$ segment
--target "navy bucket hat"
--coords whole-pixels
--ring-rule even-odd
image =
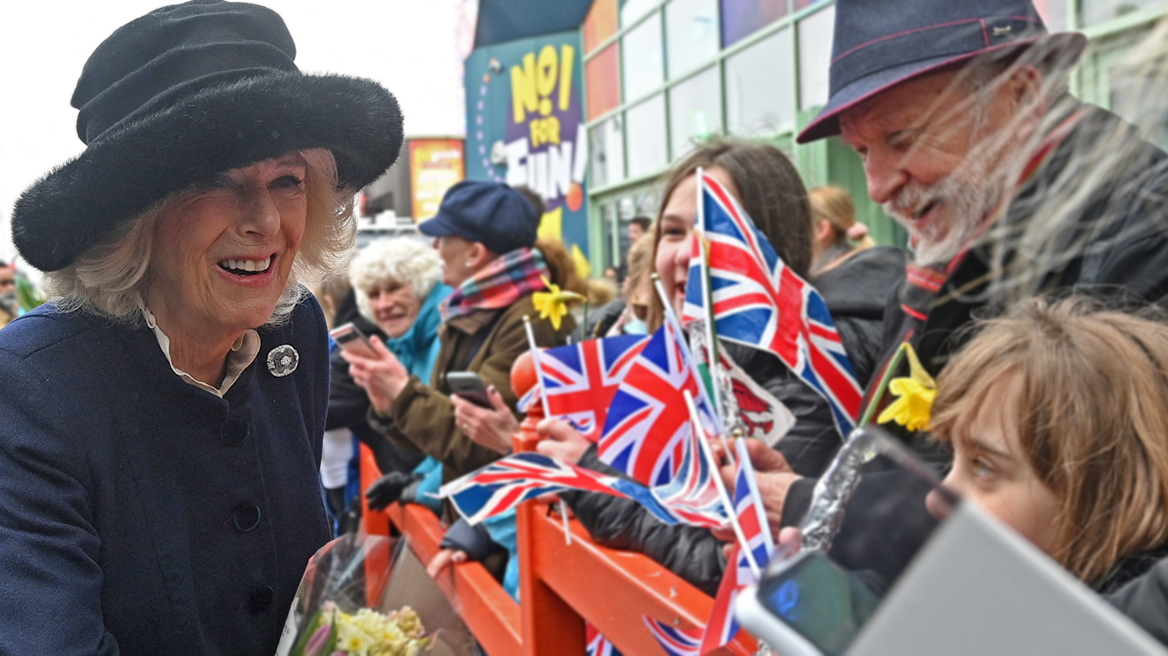
[[[995,51],[1029,46],[1044,42],[1051,50],[1076,59],[1086,45],[1086,38],[1082,34],[1068,32],[1049,35],[1031,0],[848,0],[837,0],[828,103],[819,114],[797,137],[797,143],[805,143],[839,134],[839,113],[891,87],[915,77]]]
[[[418,225],[418,230],[423,234],[434,237],[454,236],[482,244],[493,253],[501,255],[516,249],[533,246],[536,241],[540,218],[524,196],[506,184],[480,181],[464,181],[456,184],[447,191],[436,215]]]

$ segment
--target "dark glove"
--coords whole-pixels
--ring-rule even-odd
[[[365,494],[370,509],[379,511],[399,500],[405,487],[414,481],[414,475],[406,472],[394,471],[381,477],[367,489]]]
[[[481,562],[491,555],[502,552],[506,554],[506,549],[500,545],[492,541],[485,525],[481,524],[472,526],[464,519],[460,519],[447,530],[440,545],[441,549],[452,549],[464,551],[471,560]]]
[[[400,495],[400,502],[403,504],[422,504],[418,499],[418,495],[425,477],[415,476],[411,482],[404,488]]]

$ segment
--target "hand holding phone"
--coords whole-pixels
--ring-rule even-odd
[[[344,350],[372,359],[378,358],[367,337],[352,323],[347,323],[332,330],[329,334]]]
[[[446,373],[446,381],[452,393],[479,406],[491,410],[495,409],[487,393],[486,386],[476,373],[464,371],[455,371]]]

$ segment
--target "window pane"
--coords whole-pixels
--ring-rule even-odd
[[[826,105],[829,93],[829,73],[834,25],[835,6],[833,5],[815,13],[798,24],[798,37],[800,109],[806,111],[813,107]]]
[[[596,0],[586,18],[582,28],[584,49],[584,53],[590,53],[601,43],[616,33],[618,29],[617,18],[616,0]]]
[[[717,53],[719,48],[718,5],[716,0],[674,0],[666,6],[666,26],[667,68],[669,77],[673,79],[712,59]]]
[[[694,142],[701,142],[721,131],[721,104],[717,69],[715,65],[671,88],[669,92],[671,157],[675,160],[681,157],[694,147]]]
[[[624,101],[628,102],[636,99],[661,85],[663,81],[663,47],[660,23],[656,14],[622,37],[622,70],[624,85]]]
[[[620,22],[622,27],[627,27],[653,9],[659,4],[661,0],[620,0]]]
[[[1050,32],[1066,31],[1068,29],[1067,22],[1067,10],[1068,0],[1035,0],[1035,4],[1036,8]]]
[[[788,14],[788,0],[721,0],[722,47],[728,47],[761,28]]]
[[[727,59],[725,68],[727,121],[730,134],[747,136],[775,131],[795,121],[793,55],[790,29],[784,29],[745,50]]]
[[[587,104],[588,120],[594,120],[620,105],[619,86],[619,43],[614,43],[585,63],[585,69],[587,89]]]
[[[665,167],[668,162],[666,149],[665,112],[664,96],[660,94],[630,109],[626,113],[628,176],[633,177],[654,173]]]
[[[1163,0],[1081,0],[1080,21],[1084,26],[1097,24],[1115,18],[1149,7],[1159,7],[1163,5]]]
[[[621,120],[619,116],[614,116],[593,127],[590,133],[590,147],[592,170],[591,184],[595,189],[619,182],[624,179],[623,143],[622,139]]]

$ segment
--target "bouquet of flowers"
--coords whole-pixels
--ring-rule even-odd
[[[310,561],[289,614],[276,656],[415,656],[422,653],[468,655],[474,653],[474,639],[403,540],[379,536],[348,534],[328,543]]]

